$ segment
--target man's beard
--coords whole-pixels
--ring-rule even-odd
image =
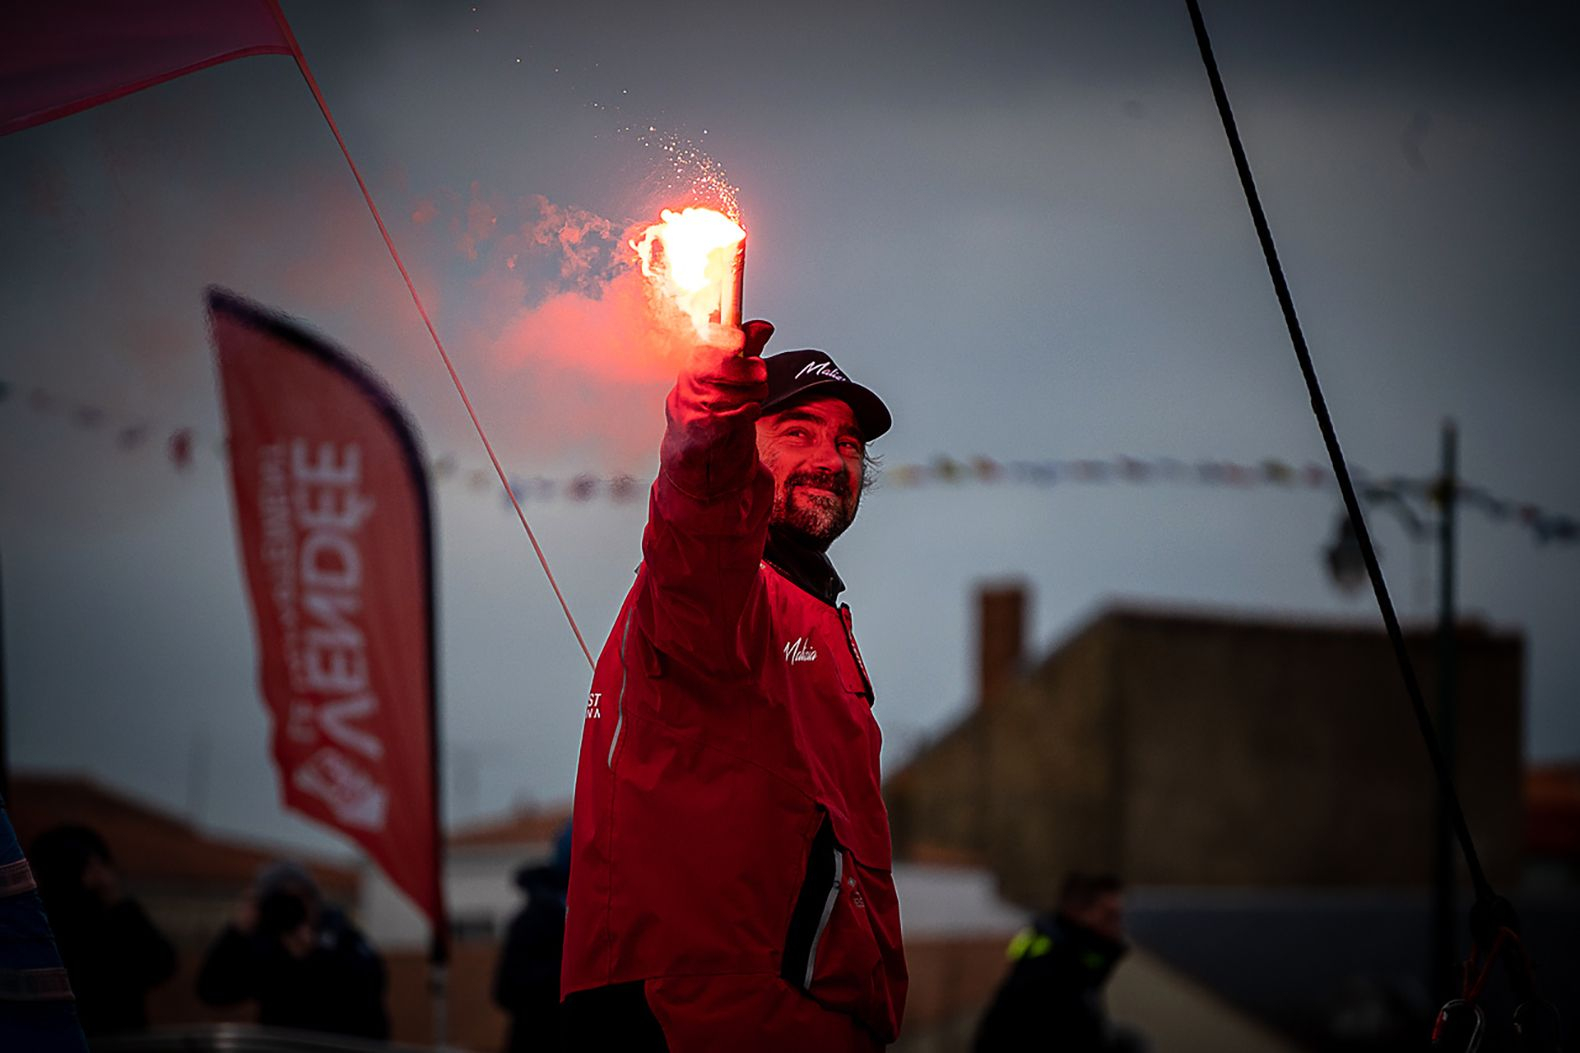
[[[832,475],[805,472],[790,475],[776,491],[771,523],[790,530],[802,537],[815,548],[824,550],[849,527],[855,516],[860,498],[853,500],[848,476],[844,474]],[[831,494],[808,493],[803,487],[809,486],[829,490]]]

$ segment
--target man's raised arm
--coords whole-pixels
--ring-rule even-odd
[[[697,348],[665,402],[667,423],[643,546],[648,588],[638,608],[642,632],[657,650],[711,676],[746,675],[751,657],[740,652],[738,633],[743,614],[755,588],[773,502],[773,477],[759,464],[755,426],[767,389],[767,374],[761,353],[774,328],[768,322],[748,322],[723,346]]]

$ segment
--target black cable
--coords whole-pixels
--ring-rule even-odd
[[[1208,34],[1197,0],[1186,0],[1195,35],[1266,262],[1329,457],[1355,534],[1436,779],[1476,891],[1478,906],[1490,910],[1497,898],[1481,866],[1453,781],[1437,742],[1434,727],[1407,652],[1405,643],[1310,355],[1257,191],[1213,54]]]

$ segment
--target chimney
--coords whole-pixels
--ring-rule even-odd
[[[979,593],[979,685],[978,706],[984,706],[1019,674],[1022,662],[1027,591],[1022,582],[1007,582],[980,588]]]

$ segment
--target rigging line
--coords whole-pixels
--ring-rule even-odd
[[[388,250],[435,345],[491,462],[502,484],[590,668],[595,670],[595,664],[581,631],[551,570],[541,547],[510,484],[453,363],[442,343],[366,184],[351,155],[294,35],[277,4],[271,1],[270,6],[281,29],[289,42],[293,56],[344,156]]]
[[[1479,900],[1490,904],[1496,897],[1480,863],[1453,781],[1437,742],[1434,727],[1406,649],[1404,639],[1314,367],[1240,139],[1197,0],[1186,0],[1195,36],[1266,262],[1313,408],[1395,654],[1396,660],[1436,777],[1441,798],[1447,808]]]

